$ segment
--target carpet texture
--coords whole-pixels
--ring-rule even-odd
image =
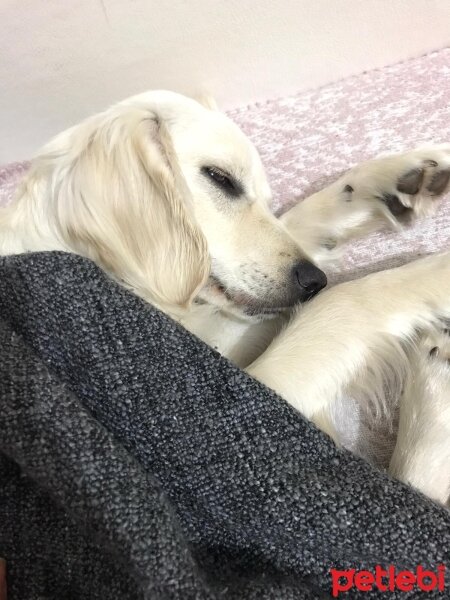
[[[10,600],[120,599],[315,599],[331,597],[330,568],[371,568],[378,564],[414,569],[420,564],[434,569],[449,559],[450,513],[398,483],[389,479],[346,451],[342,451],[291,407],[156,310],[109,280],[97,267],[83,258],[61,253],[42,253],[0,259],[0,486],[0,552],[9,564]],[[358,598],[360,592],[352,591],[345,597]],[[390,598],[409,597],[400,591]]]

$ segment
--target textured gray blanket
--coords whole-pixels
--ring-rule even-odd
[[[374,568],[376,564],[415,569],[419,564],[433,568],[449,560],[450,514],[335,446],[284,402],[150,306],[114,284],[88,260],[58,252],[0,259],[0,554],[8,560],[9,600],[223,599],[307,599],[331,597],[330,568]],[[389,598],[422,597],[422,593],[395,592]],[[354,589],[341,597],[358,599],[362,594]],[[386,597],[384,593],[372,593],[369,598]],[[448,597],[434,592],[426,597]]]

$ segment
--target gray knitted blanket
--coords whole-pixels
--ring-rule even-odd
[[[374,569],[377,564],[415,570],[418,564],[433,569],[449,560],[450,514],[348,453],[340,450],[291,407],[149,305],[117,286],[89,261],[64,253],[45,253],[0,259],[0,556],[7,558],[9,600],[224,599],[313,599],[333,597],[330,569]],[[388,593],[389,599],[424,597],[423,591]],[[362,595],[355,587],[339,597],[358,598]],[[448,592],[431,592],[426,597],[448,598]],[[383,592],[373,592],[369,598],[387,598]]]

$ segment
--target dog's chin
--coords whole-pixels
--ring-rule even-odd
[[[231,299],[228,304],[221,308],[222,312],[228,313],[234,317],[247,321],[258,322],[275,318],[288,309],[268,307],[262,307],[258,304],[246,304],[234,303]]]
[[[236,318],[249,321],[260,321],[273,318],[290,309],[282,306],[276,306],[266,303],[242,290],[232,290],[226,287],[215,277],[211,276],[208,283],[198,296],[198,301],[207,303],[217,307],[222,312],[227,313]]]

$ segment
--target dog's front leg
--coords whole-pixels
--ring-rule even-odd
[[[280,217],[292,235],[317,263],[324,264],[339,258],[339,246],[347,241],[387,227],[395,229],[409,223],[417,217],[432,213],[436,206],[436,200],[449,189],[450,177],[450,144],[418,149],[400,154],[372,160],[356,166],[331,185],[301,202]]]
[[[428,328],[443,318],[450,318],[450,253],[425,258],[396,269],[377,273],[361,279],[341,284],[320,294],[311,303],[304,306],[268,348],[247,370],[250,374],[277,392],[306,416],[321,426],[323,416],[335,399],[357,387],[360,395],[366,390],[368,398],[374,396],[373,386],[384,386],[387,378],[397,375],[409,363],[405,350],[420,330]]]

